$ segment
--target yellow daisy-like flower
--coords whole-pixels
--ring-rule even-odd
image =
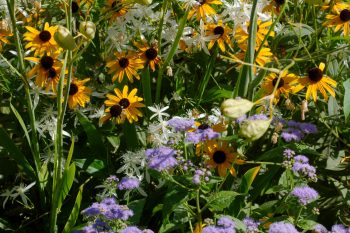
[[[263,22],[262,20],[258,20],[257,23],[256,43],[256,46],[260,46],[262,42],[266,36],[269,30],[269,28],[272,24],[272,22],[271,21],[267,21]],[[248,38],[249,38],[249,34],[244,30],[240,27],[239,27],[236,29],[235,38],[238,44],[241,49],[246,50]],[[271,31],[269,35],[269,36],[273,37],[275,36],[275,32],[273,31]],[[268,45],[267,41],[265,41],[264,45],[266,46]],[[249,26],[249,21],[248,23],[248,28]]]
[[[308,72],[308,76],[307,76],[303,78],[299,79],[299,83],[304,87],[307,87],[306,97],[307,101],[311,96],[316,103],[317,99],[317,91],[319,90],[323,96],[325,100],[328,100],[328,96],[326,92],[326,91],[330,93],[331,96],[335,97],[335,92],[333,88],[337,86],[337,82],[329,77],[323,73],[325,67],[325,63],[320,63],[319,67],[315,67],[310,69]]]
[[[256,55],[256,61],[255,59],[256,63],[260,66],[264,66],[267,63],[271,62],[272,60],[273,53],[271,52],[270,48],[262,48],[259,53],[260,54]]]
[[[337,3],[333,9],[332,13],[327,15],[326,17],[327,21],[323,24],[323,26],[330,27],[334,27],[334,31],[337,32],[341,29],[343,28],[344,35],[347,36],[349,35],[349,31],[350,11],[350,5],[349,3],[343,4],[345,3]]]
[[[51,28],[47,22],[46,22],[43,30],[41,31],[29,26],[25,26],[28,31],[29,32],[24,33],[24,40],[28,42],[25,47],[26,49],[30,48],[33,51],[35,51],[34,56],[39,56],[45,53],[45,52],[49,55],[53,53],[58,51],[59,47],[54,39],[54,34],[57,30],[57,26],[51,26]]]
[[[220,21],[216,24],[217,23],[212,23],[205,25],[206,35],[207,36],[217,36],[209,42],[208,47],[208,49],[211,49],[216,42],[222,52],[225,52],[225,43],[229,45],[230,47],[231,43],[230,37],[229,35],[232,31],[229,27],[223,24],[222,20],[218,20]]]
[[[204,154],[209,156],[210,159],[206,163],[212,168],[217,168],[218,170],[219,175],[222,177],[226,176],[227,172],[228,168],[230,172],[233,176],[236,176],[236,170],[232,167],[233,163],[239,164],[243,164],[244,162],[243,160],[237,159],[237,155],[234,151],[233,147],[229,145],[227,141],[209,140],[204,144],[203,152]]]
[[[89,81],[91,79],[89,78],[83,80],[73,79],[71,83],[70,82],[69,97],[68,102],[69,108],[73,109],[77,107],[78,105],[82,107],[85,107],[85,104],[89,102],[90,102],[90,95],[92,92],[93,91],[89,88],[85,86],[85,83]]]
[[[280,8],[281,8],[283,4],[285,4],[286,1],[284,0],[271,0],[270,3],[263,8],[262,12],[272,12],[277,15],[280,13]]]
[[[7,22],[8,21],[2,20],[0,22],[0,51],[2,50],[2,46],[1,42],[7,44],[11,43],[10,42],[6,37],[12,36],[11,28],[10,27]]]
[[[210,5],[210,4],[215,5],[220,5],[223,3],[219,0],[197,0],[198,2],[199,3],[192,8],[194,9],[191,9],[188,15],[188,19],[192,18],[195,14],[197,19],[198,20],[203,19],[204,21],[206,20],[206,16],[211,16],[216,14],[216,12]]]
[[[286,97],[288,97],[290,92],[291,93],[296,93],[302,89],[303,88],[298,82],[298,78],[295,74],[289,73],[287,71],[282,74],[282,75],[275,93],[275,102],[276,104],[279,100],[281,94],[282,94]],[[265,79],[262,84],[261,86],[265,94],[268,95],[272,94],[273,91],[277,83],[278,77],[276,73],[270,73]]]
[[[113,83],[117,78],[120,84],[121,83],[124,77],[125,73],[130,82],[133,82],[134,77],[139,80],[140,78],[139,73],[138,75],[137,70],[141,69],[145,66],[143,66],[144,61],[138,58],[133,54],[128,54],[124,52],[120,53],[116,51],[115,55],[117,59],[112,61],[107,62],[106,66],[110,69],[108,73],[110,74],[114,74],[112,78]]]
[[[45,91],[47,92],[51,90],[54,92],[56,92],[60,74],[62,66],[62,64],[58,59],[59,54],[58,53],[54,53],[50,55],[52,56],[47,55],[43,55],[41,58],[33,57],[29,57],[25,58],[25,60],[31,61],[37,64],[27,73],[27,78],[31,78],[34,76],[36,76],[35,82],[37,86],[41,88],[45,87]]]
[[[139,42],[134,42],[134,44],[140,51],[140,57],[144,64],[149,65],[153,72],[154,70],[155,72],[155,66],[161,62],[161,60],[159,56],[158,55],[158,49],[156,45],[154,45],[150,46],[149,44],[145,42],[143,44],[137,43]]]
[[[128,94],[128,87],[126,84],[121,92],[118,88],[113,89],[116,95],[110,94],[106,95],[108,99],[103,103],[108,107],[105,111],[107,114],[103,116],[99,121],[103,123],[107,121],[112,118],[114,118],[117,124],[123,123],[126,118],[130,123],[137,122],[139,118],[143,116],[142,112],[137,108],[146,107],[141,101],[143,101],[143,98],[137,96],[136,94],[138,90],[135,88]]]
[[[129,8],[127,3],[126,0],[107,0],[107,8],[106,6],[107,12],[109,12],[111,15],[111,20],[115,20],[117,18],[126,14],[127,13]]]

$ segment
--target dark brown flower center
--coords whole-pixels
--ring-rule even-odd
[[[49,70],[51,67],[52,69],[52,67],[54,63],[54,59],[52,57],[44,55],[40,60],[40,63],[42,67],[46,70]]]
[[[202,5],[206,3],[206,0],[197,0],[197,2],[198,2]]]
[[[122,58],[120,59],[119,60],[119,65],[123,68],[124,68],[128,67],[129,63],[129,60],[126,58]]]
[[[71,10],[72,8],[72,13],[74,13],[78,12],[79,8],[79,6],[77,2],[76,1],[72,1]]]
[[[209,125],[207,124],[202,124],[198,126],[198,129],[203,130],[210,128],[209,127]]]
[[[118,13],[121,9],[121,3],[120,5],[119,1],[114,1],[111,6],[114,11]]]
[[[283,5],[285,2],[285,0],[275,0],[275,2],[279,5]]]
[[[120,105],[113,105],[110,109],[110,113],[112,117],[119,117],[121,114],[123,109],[122,108]]]
[[[147,59],[152,60],[154,60],[157,56],[157,50],[153,48],[150,48],[146,50],[145,54],[147,58]]]
[[[226,160],[226,156],[225,152],[221,151],[216,151],[213,155],[213,159],[216,164],[221,164],[225,162]]]
[[[70,85],[69,95],[75,95],[78,91],[78,86],[76,84],[72,83]]]
[[[39,38],[42,42],[46,42],[50,40],[51,38],[51,33],[48,31],[44,30],[39,33]]]
[[[57,73],[55,69],[54,68],[50,68],[48,72],[48,78],[50,78],[51,79],[56,77],[57,75]]]
[[[278,85],[278,88],[280,88],[284,86],[284,80],[281,78]],[[274,78],[272,81],[273,86],[276,86],[278,78]]]
[[[344,22],[346,22],[350,20],[350,10],[346,9],[345,9],[341,11],[340,14],[340,19]]]
[[[224,34],[224,28],[221,26],[217,26],[216,28],[215,26],[214,33],[216,35],[220,35],[220,36]]]
[[[128,108],[130,106],[130,102],[127,98],[123,98],[119,101],[119,105],[124,109]]]
[[[308,76],[311,81],[316,82],[320,81],[322,79],[323,75],[322,69],[321,71],[320,69],[316,67],[311,69],[308,72]]]

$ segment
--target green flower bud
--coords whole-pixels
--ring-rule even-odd
[[[254,103],[248,100],[244,99],[228,99],[224,101],[221,106],[222,111],[225,116],[233,118],[238,118],[242,116],[246,113],[251,110],[251,109],[254,105]]]
[[[75,49],[76,48],[76,44],[73,37],[68,29],[62,26],[58,26],[58,28],[54,35],[54,38],[58,45],[64,49],[71,50]]]
[[[262,137],[268,129],[270,125],[271,121],[270,119],[266,120],[245,120],[241,125],[239,134],[244,137],[251,141],[254,141]]]
[[[81,22],[79,28],[80,33],[81,33],[89,39],[91,40],[95,37],[96,27],[94,23],[90,21],[85,21],[87,22],[83,21],[85,22]]]

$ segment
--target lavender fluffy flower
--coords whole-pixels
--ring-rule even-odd
[[[344,225],[340,224],[335,224],[337,225],[333,225],[332,228],[331,233],[350,233],[350,228],[346,228]]]
[[[203,228],[202,233],[222,233],[222,228],[219,228],[215,226],[207,226]]]
[[[307,186],[303,187],[295,187],[290,194],[298,198],[300,204],[302,205],[306,205],[312,202],[318,198],[318,192],[314,189]]]
[[[256,114],[254,115],[253,115],[249,117],[248,116],[248,120],[267,120],[270,118],[268,117],[264,114]]]
[[[245,217],[243,221],[246,226],[246,230],[248,233],[252,233],[260,231],[258,230],[260,223],[249,217]]]
[[[314,124],[308,123],[299,123],[299,129],[305,133],[306,134],[314,134],[318,132],[317,128]]]
[[[172,168],[178,164],[178,162],[175,157],[176,153],[174,149],[166,147],[159,147],[161,148],[151,149],[147,149],[145,153],[148,161],[148,166],[153,169],[160,171],[166,170]]]
[[[281,136],[286,142],[296,141],[299,142],[304,136],[304,134],[299,129],[291,128],[287,128],[282,131]]]
[[[295,153],[293,150],[289,149],[285,149],[283,152],[284,157],[286,157],[288,159],[294,158],[292,157],[296,154]]]
[[[235,224],[231,218],[227,217],[222,217],[218,220],[217,225],[221,226],[226,229],[227,228],[234,228],[235,226]]]
[[[168,121],[168,125],[175,129],[175,131],[179,132],[183,132],[188,130],[192,128],[194,125],[194,120],[192,119],[188,119],[180,117],[174,117]]]
[[[143,233],[143,231],[138,228],[134,226],[130,226],[128,227],[127,227],[123,230],[119,233]]]
[[[317,128],[314,124],[308,123],[298,122],[291,120],[286,123],[288,127],[288,128],[282,130],[282,132],[281,136],[284,140],[288,142],[293,141],[299,141],[303,139],[307,134],[313,134],[317,133]]]
[[[101,213],[100,206],[100,204],[98,203],[94,203],[89,207],[87,208],[82,211],[82,214],[86,216],[95,216]]]
[[[307,163],[294,162],[292,169],[294,172],[299,174],[305,176],[314,181],[317,181],[316,168],[311,165]]]
[[[297,163],[300,163],[305,164],[309,163],[309,161],[308,157],[307,157],[303,155],[298,155],[294,157],[294,161]]]
[[[299,233],[299,232],[295,227],[295,226],[289,223],[281,222],[276,222],[272,224],[271,224],[269,229],[269,233]]]
[[[313,227],[313,231],[317,233],[328,233],[328,231],[323,225],[319,224],[318,224]]]
[[[118,185],[118,189],[121,190],[131,190],[139,187],[140,183],[140,182],[137,178],[129,177],[123,177],[119,184]]]
[[[203,127],[198,127],[198,128],[195,132],[191,132],[187,133],[186,140],[195,144],[208,140],[211,140],[219,137],[221,135],[218,133],[213,131],[213,129],[209,128],[210,127],[206,125]]]

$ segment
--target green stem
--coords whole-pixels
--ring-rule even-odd
[[[168,0],[163,0],[163,3],[161,11],[162,16],[161,17],[159,24],[158,33],[157,31],[158,37],[158,53],[160,56],[162,52],[161,50],[162,34],[163,27],[164,23],[164,19],[166,11],[167,5]]]
[[[200,189],[198,189],[196,195],[196,201],[197,215],[197,219],[199,228],[199,232],[202,232],[202,218],[201,214],[200,201]]]
[[[6,0],[7,4],[10,15],[12,27],[13,27],[13,32],[15,40],[15,44],[17,51],[20,66],[19,71],[22,77],[21,78],[24,82],[25,95],[26,97],[28,112],[30,121],[30,125],[32,132],[31,138],[32,142],[32,146],[31,148],[35,165],[37,179],[37,183],[39,188],[39,192],[41,204],[42,208],[44,206],[45,200],[44,185],[41,181],[41,177],[40,172],[41,169],[40,152],[39,142],[36,129],[35,121],[35,114],[31,97],[30,92],[29,86],[27,80],[25,80],[25,69],[23,53],[21,45],[20,37],[18,33],[16,22],[15,13],[15,0]]]
[[[183,31],[187,21],[188,12],[187,10],[182,18],[181,18],[178,30],[173,44],[164,62],[160,68],[158,72],[157,83],[156,94],[156,98],[155,102],[158,103],[160,102],[160,95],[162,83],[162,80],[164,71],[171,60],[175,54],[176,51],[180,40],[183,33]]]

